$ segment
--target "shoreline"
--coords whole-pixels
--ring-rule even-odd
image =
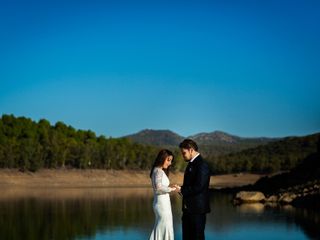
[[[98,188],[109,188],[116,187],[120,188],[131,187],[151,187],[149,175],[149,171],[145,170],[112,170],[90,169],[85,170],[73,169],[42,169],[36,172],[22,172],[16,169],[0,169],[0,188],[16,187],[27,188],[87,188],[91,187]],[[242,174],[229,174],[212,176],[210,182],[210,188],[218,189],[236,187],[252,184],[264,175],[244,173]],[[182,185],[183,179],[183,172],[172,173],[171,171],[169,177],[171,183]]]

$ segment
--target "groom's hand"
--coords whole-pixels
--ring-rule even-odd
[[[176,189],[176,190],[178,193],[181,192],[181,187],[179,185],[175,184],[174,186]]]

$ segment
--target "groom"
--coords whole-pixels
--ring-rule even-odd
[[[183,240],[199,240],[205,239],[204,233],[206,221],[206,214],[210,212],[209,199],[209,190],[208,192],[210,177],[210,171],[208,166],[198,151],[198,146],[192,139],[185,139],[179,146],[184,159],[188,164],[185,170],[183,184],[181,187],[180,191],[183,197],[182,212],[183,210],[182,223],[182,234]]]

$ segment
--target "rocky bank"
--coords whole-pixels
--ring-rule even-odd
[[[238,204],[246,202],[260,202],[268,204],[290,204],[297,207],[314,208],[320,208],[320,160],[319,147],[316,153],[310,155],[305,159],[296,167],[289,172],[284,173],[269,177],[264,177],[260,179],[254,184],[232,189],[228,189],[226,190],[235,192],[234,203]]]

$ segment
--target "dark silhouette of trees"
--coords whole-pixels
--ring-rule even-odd
[[[155,157],[160,149],[160,146],[145,145],[134,142],[127,138],[107,138],[104,136],[98,136],[93,132],[89,130],[77,130],[72,127],[67,125],[60,121],[52,126],[49,121],[42,119],[36,122],[24,117],[16,117],[12,115],[3,115],[0,119],[0,168],[17,168],[23,171],[36,171],[41,168],[73,168],[86,169],[90,168],[122,170],[123,169],[149,169]],[[200,151],[208,161],[214,174],[230,173],[237,172],[251,172],[268,173],[287,170],[291,169],[301,162],[305,157],[317,151],[320,133],[302,137],[291,137],[272,142],[256,147],[224,155],[209,155],[210,146],[206,145],[203,150],[200,145]],[[170,147],[175,156],[172,166],[173,170],[185,170],[185,164],[182,158],[178,147]]]
[[[311,154],[317,152],[318,139],[320,138],[320,133],[315,134],[303,137],[291,137],[285,138],[279,141],[273,142],[253,148],[244,150],[239,152],[220,156],[208,156],[207,158],[212,166],[214,173],[252,172],[261,173],[269,173],[281,171],[286,171],[291,169],[298,165],[301,161]]]
[[[68,126],[62,122],[58,122],[52,126],[49,121],[42,119],[36,122],[24,117],[16,117],[12,115],[3,115],[0,119],[0,168],[18,168],[23,171],[36,171],[41,168],[76,168],[85,169],[89,168],[112,169],[149,169],[159,149],[158,148],[134,143],[127,139],[115,139],[102,136],[97,137],[93,131],[77,130],[70,126]]]

